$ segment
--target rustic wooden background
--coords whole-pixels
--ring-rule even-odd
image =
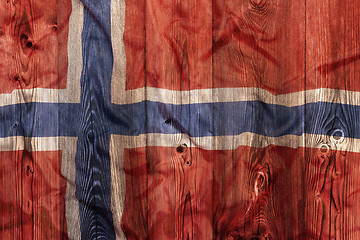
[[[352,112],[348,105],[329,106],[325,110],[303,109],[299,122],[289,120],[284,128],[306,126],[307,122],[315,122],[310,132],[320,132],[330,137],[312,136],[304,136],[303,141],[314,147],[296,148],[273,146],[261,148],[239,147],[231,151],[208,151],[195,146],[184,149],[159,149],[151,147],[125,152],[124,165],[126,180],[126,196],[122,221],[122,230],[129,239],[163,238],[176,239],[359,239],[358,196],[359,154],[341,150],[355,143],[348,139],[332,147],[342,136],[330,136],[336,132],[352,137],[358,122],[358,113]],[[149,87],[160,87],[183,91],[191,89],[218,87],[255,87],[267,90],[276,96],[300,91],[323,88],[359,91],[360,1],[320,0],[291,1],[287,0],[269,1],[265,0],[197,1],[132,1],[126,2],[126,13],[124,39],[126,54],[128,88],[131,89],[142,83]],[[235,125],[250,122],[254,132],[264,128],[264,124],[276,127],[281,114],[275,114],[265,123],[260,109],[253,109],[255,118],[220,120],[223,114],[219,108],[212,109],[213,124],[222,124],[221,128],[230,129]],[[340,97],[340,91],[320,92],[308,95],[304,92],[298,100],[286,95],[283,101],[289,104],[299,101],[303,104],[323,99],[323,93],[330,102],[358,104],[360,99],[350,96]],[[184,126],[179,119],[182,113],[174,113],[169,120],[176,127],[189,134],[191,126]],[[195,107],[189,115],[193,122],[206,122]],[[233,146],[231,138],[227,143],[214,140],[213,144]],[[246,144],[256,146],[261,140],[255,137]],[[263,100],[262,90],[255,90],[259,101]],[[234,116],[241,116],[240,109],[233,108]],[[176,104],[184,104],[188,100],[180,98]],[[283,104],[274,97],[273,104]],[[181,144],[181,140],[174,138],[172,142]]]
[[[68,122],[78,128],[77,168],[77,195],[79,201],[81,236],[85,239],[124,237],[128,239],[343,239],[360,240],[359,194],[360,186],[360,158],[355,141],[360,117],[352,105],[360,105],[356,92],[360,92],[360,0],[112,0],[125,7],[125,16],[124,35],[109,36],[109,21],[98,19],[108,1],[82,1],[86,13],[95,20],[84,23],[82,49],[96,45],[87,52],[83,51],[85,62],[81,80],[82,95],[78,123]],[[231,150],[209,150],[192,141],[193,123],[208,123],[198,108],[189,105],[170,115],[163,109],[158,111],[165,124],[171,126],[186,137],[170,139],[173,147],[146,146],[134,148],[128,147],[120,154],[116,148],[124,143],[114,142],[109,149],[109,124],[127,123],[130,128],[147,129],[157,117],[145,112],[144,126],[136,126],[131,119],[139,113],[129,111],[123,116],[104,103],[105,92],[100,80],[96,82],[95,65],[103,70],[97,74],[105,78],[111,75],[112,69],[105,68],[95,55],[108,50],[110,42],[123,41],[127,62],[119,62],[126,67],[126,90],[144,87],[162,88],[177,91],[187,91],[192,89],[253,87],[252,95],[259,101],[264,101],[263,89],[275,96],[260,109],[252,108],[254,118],[247,119],[233,106],[231,118],[222,120],[222,108],[210,106],[211,124],[234,138],[212,140],[212,146],[235,146],[235,125],[248,124],[254,133],[261,132],[266,123],[269,136],[276,135],[277,128],[303,128],[320,135],[302,135],[296,147],[277,146],[277,140],[268,145],[261,137],[253,136],[245,140],[244,146],[236,146]],[[22,102],[33,102],[35,98],[25,89],[42,88],[65,89],[68,76],[68,59],[67,45],[71,0],[2,0],[0,4],[0,93],[5,94],[17,89]],[[68,237],[67,231],[76,225],[68,225],[70,215],[65,212],[65,180],[60,166],[58,152],[54,151],[47,158],[31,152],[31,148],[19,154],[0,153],[0,185],[10,187],[0,190],[0,235],[5,239],[62,239]],[[295,102],[303,105],[323,99],[340,104],[318,103],[322,108],[301,108],[300,119],[281,121],[289,125],[279,126],[281,114],[274,111],[272,116],[264,117],[269,104],[280,105]],[[42,196],[49,189],[56,190],[55,203],[46,209]],[[21,107],[21,114],[11,109],[11,114],[38,119],[39,112]],[[33,168],[51,172],[43,175],[32,175],[34,170],[24,161],[41,166]],[[173,103],[177,105],[186,105],[189,100],[176,96]],[[54,127],[60,128],[64,115],[54,117]],[[188,113],[187,126],[181,121],[183,114],[182,110]],[[303,92],[314,89],[336,89],[333,91]],[[6,116],[0,115],[0,124],[6,126]],[[91,35],[96,27],[101,37]],[[284,95],[300,91],[303,95]],[[213,95],[214,101],[225,97]],[[124,195],[110,197],[110,192]],[[28,202],[35,202],[30,210]],[[346,139],[334,133],[343,133]],[[308,127],[307,122],[317,123]],[[43,183],[50,180],[49,186]],[[95,52],[93,58],[87,57]]]

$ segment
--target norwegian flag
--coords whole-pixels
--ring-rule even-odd
[[[360,120],[359,97],[359,13],[357,0],[255,1],[187,0],[183,1],[141,0],[50,0],[10,0],[0,2],[0,55],[2,60],[0,66],[0,183],[4,186],[0,191],[0,239],[265,239],[358,239],[360,220],[357,216],[359,185]]]

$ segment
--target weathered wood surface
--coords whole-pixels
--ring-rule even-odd
[[[32,0],[26,1],[15,1],[7,0],[1,2],[0,24],[1,69],[0,75],[2,80],[0,85],[1,93],[11,93],[14,89],[25,88],[34,88],[38,87],[51,88],[65,88],[66,84],[67,62],[67,50],[68,22],[71,9],[71,2],[64,0],[57,1],[55,0],[45,2]]]
[[[112,68],[112,53],[110,37],[110,0],[98,1],[91,1],[86,0],[82,2],[84,6],[84,23],[82,35],[83,67],[81,79],[81,112],[80,129],[78,135],[76,163],[76,177],[77,193],[76,197],[79,199],[81,236],[82,239],[113,239],[115,236],[112,221],[112,214],[110,210],[110,167],[109,144],[110,138],[109,127],[105,123],[111,113],[109,109],[110,95],[110,83]]]
[[[26,151],[11,152],[1,152],[1,182],[2,186],[1,191],[1,231],[0,235],[2,239],[67,239],[67,229],[65,218],[65,204],[64,199],[66,184],[66,179],[62,176],[60,170],[61,166],[61,153],[54,151],[30,153]]]
[[[12,104],[22,102],[28,104],[7,106],[9,111],[4,115],[0,116],[0,123],[3,129],[7,124],[7,120],[11,120],[11,125],[5,132],[9,135],[16,135],[21,136],[16,138],[2,138],[0,146],[0,183],[1,187],[0,206],[0,239],[68,239],[67,222],[65,216],[65,200],[66,186],[70,180],[65,178],[62,171],[62,152],[57,150],[51,151],[41,150],[52,144],[48,143],[39,147],[36,142],[24,137],[41,135],[41,123],[39,126],[39,118],[45,117],[53,124],[45,126],[56,132],[59,125],[58,108],[53,108],[54,114],[47,116],[42,114],[35,104],[29,104],[37,98],[38,92],[33,88],[65,89],[66,85],[68,63],[67,46],[67,39],[69,30],[68,23],[71,10],[71,2],[66,0],[40,1],[35,0],[23,1],[4,0],[0,4],[0,94],[8,94]],[[52,92],[54,100],[58,97],[57,92]],[[6,96],[2,95],[2,100],[7,100]],[[2,107],[8,103],[0,102]]]
[[[125,150],[123,166],[126,180],[126,192],[121,227],[128,239],[341,239],[359,239],[359,233],[357,173],[359,169],[359,154],[345,151],[352,142],[348,139],[344,141],[342,136],[353,137],[353,130],[358,121],[352,110],[345,105],[333,105],[324,112],[309,112],[304,108],[301,121],[303,127],[311,132],[321,132],[329,137],[319,136],[312,139],[305,138],[301,141],[315,143],[317,148],[293,148],[273,146],[262,148],[237,147],[230,151],[208,151],[192,145],[184,148],[150,147]],[[327,88],[359,91],[359,7],[360,1],[321,0],[291,1],[282,0],[272,1],[263,0],[255,1],[128,1],[124,0],[126,13],[124,39],[126,55],[127,89],[133,89],[140,86],[159,87],[181,91],[215,87],[256,87],[264,89],[276,95],[320,88]],[[182,113],[175,113],[167,121],[185,135],[191,126],[184,126],[177,120]],[[356,99],[343,98],[335,91],[329,97],[330,101],[357,104]],[[239,119],[239,121],[251,121],[255,131],[264,127],[256,124],[263,113],[259,110],[257,119]],[[198,118],[200,113],[193,112],[189,115],[190,121],[205,121]],[[305,92],[299,101],[303,104],[309,103]],[[175,137],[172,143],[181,145],[183,140]],[[318,122],[315,126],[307,127],[306,122]],[[321,99],[321,91],[310,99]],[[176,104],[186,103],[188,99],[180,99]],[[263,100],[262,91],[258,92],[258,100]],[[253,137],[254,146],[260,140]],[[224,145],[214,140],[213,145]],[[214,118],[222,114],[213,112]],[[231,128],[233,119],[229,119]],[[296,100],[289,97],[289,102]],[[230,146],[236,143],[229,141]]]
[[[65,89],[67,85],[69,16],[71,9],[70,0],[3,0],[0,5],[0,94],[11,93],[12,103],[27,103],[10,105],[8,115],[0,115],[1,133],[23,136],[9,142],[11,151],[5,151],[0,144],[0,185],[8,186],[0,190],[0,239],[52,239],[67,238],[69,230],[79,227],[65,224],[77,213],[80,226],[74,238],[93,239],[125,238],[131,239],[360,239],[359,196],[360,154],[352,152],[360,117],[351,104],[359,105],[357,97],[340,91],[319,91],[310,96],[301,91],[323,88],[360,91],[360,0],[233,0],[229,1],[211,0],[101,0],[83,0],[84,18],[81,40],[83,61],[81,78],[72,80],[80,82],[81,90],[80,102],[61,111],[61,105],[51,105],[48,116],[43,116],[40,105],[32,104],[37,93],[33,88]],[[113,41],[123,41],[126,61],[121,63],[126,71],[126,90],[146,87],[182,91],[197,89],[253,87],[254,100],[265,101],[264,89],[274,95],[302,92],[297,97],[286,95],[263,103],[250,104],[240,111],[252,111],[251,120],[239,114],[235,104],[229,105],[233,115],[223,120],[221,109],[210,104],[199,107],[185,104],[199,97],[194,93],[186,98],[176,92],[171,93],[175,107],[142,102],[138,107],[144,106],[143,116],[129,105],[117,110],[111,95],[114,53],[118,53]],[[28,144],[26,150],[17,151],[25,141],[23,137],[35,137],[43,134],[42,117],[48,117],[49,128],[56,129],[46,138],[60,135],[77,137],[76,157],[67,159],[76,163],[76,182],[63,177],[60,145],[56,151],[38,151],[37,146]],[[238,147],[236,138],[212,138],[210,145],[203,138],[197,142],[191,137],[203,135],[203,129],[210,129],[206,136],[239,135],[233,128],[237,125],[248,125],[247,131],[274,137],[287,129],[298,128],[310,133],[288,145],[296,147],[276,146],[279,142],[254,135],[247,138]],[[169,133],[183,133],[172,136],[166,146],[157,146],[146,135],[144,147],[138,147],[135,140],[111,142],[113,130],[128,127],[120,133],[131,135],[160,131],[160,125],[172,129]],[[73,216],[66,213],[64,195],[70,184],[75,185],[78,210]],[[273,109],[276,104],[285,103],[303,105],[299,120]],[[124,8],[124,25],[112,23],[111,13],[113,2]],[[319,103],[315,106],[306,103],[323,99],[323,94],[330,94],[327,99],[338,104]],[[113,35],[112,26],[124,28],[124,35]],[[76,131],[62,131],[66,124],[75,125]],[[215,102],[224,98],[215,91],[211,98]],[[228,91],[227,99],[239,99],[235,92]],[[64,122],[75,111],[76,122]],[[152,97],[146,89],[144,99]],[[154,119],[162,119],[159,125],[154,124]],[[135,116],[146,120],[136,122]],[[46,198],[49,191],[57,193]]]

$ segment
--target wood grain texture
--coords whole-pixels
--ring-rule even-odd
[[[84,19],[82,35],[83,69],[81,80],[81,103],[80,126],[78,137],[76,159],[76,195],[79,201],[81,236],[82,239],[115,239],[110,202],[110,160],[109,153],[110,135],[108,126],[104,124],[110,106],[106,105],[110,102],[110,84],[112,64],[113,59],[112,54],[110,36],[110,1],[89,1],[82,1],[84,8]]]
[[[122,228],[128,239],[249,239],[257,238],[264,239],[345,239],[356,236],[356,228],[351,223],[351,227],[344,223],[351,222],[356,210],[356,195],[358,187],[348,185],[355,182],[347,177],[357,170],[350,170],[343,160],[335,167],[333,158],[346,155],[352,164],[358,165],[359,154],[312,148],[311,149],[271,146],[263,148],[239,147],[235,150],[206,150],[191,148],[181,150],[167,147],[148,147],[125,151],[123,168],[126,176],[126,194],[122,224]],[[334,236],[329,236],[330,211],[332,212],[334,224]],[[326,162],[332,162],[330,171]],[[325,164],[318,166],[321,158]],[[352,190],[346,194],[343,188]],[[346,217],[342,216],[343,210]]]
[[[1,162],[1,186],[1,205],[0,235],[2,239],[67,239],[67,228],[65,216],[65,202],[66,180],[61,174],[61,152],[53,151],[41,151],[37,152],[19,151],[0,152]]]
[[[42,126],[40,116],[50,120],[52,124],[45,127],[52,128],[56,133],[59,125],[58,108],[54,108],[54,114],[45,117],[36,105],[30,104],[36,98],[38,93],[35,88],[62,89],[66,87],[68,61],[67,60],[67,38],[69,29],[68,22],[71,11],[71,1],[66,0],[40,1],[35,0],[13,1],[9,0],[0,2],[0,94],[9,94],[11,101],[2,105],[11,104],[9,113],[12,125],[7,129],[8,135],[15,135],[22,136],[11,142],[9,151],[4,151],[5,145],[0,145],[1,175],[1,181],[3,188],[1,194],[0,212],[1,218],[1,239],[67,239],[67,222],[65,216],[65,204],[66,180],[61,173],[62,167],[62,158],[61,151],[40,151],[36,143],[30,141],[25,150],[21,149],[27,136],[37,136]],[[57,92],[50,91],[54,100],[58,98]],[[1,117],[1,124],[5,123]],[[28,122],[23,120],[32,119]],[[25,104],[15,104],[20,102]]]
[[[6,130],[7,135],[38,136],[43,128],[40,116],[49,119],[47,127],[60,134],[60,125],[72,124],[80,127],[73,136],[78,136],[76,158],[76,197],[79,202],[80,234],[75,237],[86,239],[177,239],[356,239],[360,239],[359,200],[359,154],[350,152],[360,117],[356,109],[349,105],[318,102],[315,108],[306,103],[310,102],[306,95],[283,95],[281,102],[272,97],[267,103],[245,104],[245,110],[237,108],[238,104],[228,104],[225,110],[231,112],[229,119],[222,118],[224,109],[215,104],[197,104],[197,93],[189,93],[185,99],[174,91],[169,98],[174,97],[173,105],[158,104],[145,101],[137,105],[118,106],[111,103],[111,84],[114,54],[120,51],[113,49],[111,8],[112,0],[83,0],[84,19],[81,40],[83,58],[80,103],[66,112],[79,122],[61,124],[59,105],[53,105],[51,116],[42,115],[40,105],[30,103],[37,91],[22,91],[37,88],[64,89],[67,85],[68,54],[67,50],[68,26],[71,0],[3,0],[0,4],[0,58],[5,60],[0,62],[0,93],[10,93],[17,89],[11,97],[13,105],[9,107],[11,129]],[[359,91],[360,31],[360,0],[228,0],[125,0],[116,2],[125,8],[125,25],[123,39],[126,58],[126,90],[147,87],[184,91],[194,89],[254,87],[252,100],[262,101],[265,90],[274,95],[324,88]],[[59,152],[50,157],[34,152],[0,153],[0,181],[11,186],[12,192],[4,188],[0,192],[6,198],[0,205],[1,233],[4,238],[55,239],[66,238],[65,212],[63,199],[65,184],[61,174]],[[195,136],[236,135],[235,124],[250,126],[247,131],[276,137],[278,133],[294,133],[293,129],[302,128],[309,133],[320,133],[303,141],[318,144],[313,148],[276,146],[276,141],[269,144],[258,144],[266,138],[248,137],[245,146],[235,146],[235,139],[212,138],[212,146],[233,146],[227,150],[207,150],[191,140]],[[146,136],[146,147],[124,149],[122,165],[110,159],[111,152],[124,143],[109,143],[114,130],[128,135],[161,131],[167,126],[167,134],[183,133],[181,137],[175,134],[171,141],[175,147],[152,146]],[[283,114],[273,104],[282,104],[287,101],[303,105],[297,118]],[[312,96],[312,99],[325,99],[339,103],[359,103],[349,95],[335,91],[328,91],[329,97]],[[60,199],[49,201],[42,196],[49,188],[59,193]],[[110,201],[111,191],[121,194],[121,207]],[[229,92],[226,99],[235,100],[237,92]],[[115,208],[122,208],[121,215],[112,216]],[[214,93],[209,100],[225,99]],[[12,171],[6,171],[9,160],[13,163]],[[143,99],[150,99],[149,92],[145,89]],[[250,111],[251,120],[240,111]],[[80,108],[76,116],[68,112]],[[190,99],[193,104],[182,105]],[[46,210],[47,203],[53,211]]]
[[[352,198],[356,196],[356,185],[352,185],[357,181],[358,177],[352,173],[357,172],[359,167],[357,158],[345,151],[337,152],[327,151],[328,146],[345,147],[353,143],[339,141],[344,134],[353,135],[353,129],[358,123],[358,117],[345,105],[339,105],[313,115],[318,123],[317,128],[321,129],[329,135],[334,136],[327,139],[318,139],[319,143],[324,148],[317,154],[309,150],[307,159],[305,184],[307,205],[305,215],[307,238],[316,239],[359,239],[359,219],[353,215],[358,213],[356,204],[352,205]],[[359,72],[359,50],[360,44],[358,36],[359,32],[359,7],[360,1],[329,1],[307,1],[306,10],[306,23],[307,28],[306,35],[306,66],[308,70],[307,79],[307,85],[323,86],[341,89],[352,89],[357,90],[359,86],[358,76]],[[344,116],[349,121],[339,121],[340,116]],[[331,96],[334,101],[340,97],[335,94]],[[331,118],[329,113],[334,113]]]
[[[272,146],[263,148],[238,147],[235,151],[207,151],[197,147],[187,139],[173,137],[173,141],[177,148],[159,147],[146,147],[133,150],[125,149],[123,168],[126,178],[126,192],[121,228],[128,239],[358,239],[359,235],[358,205],[356,201],[359,163],[357,154],[346,151],[352,143],[351,139],[344,141],[343,136],[354,137],[354,130],[359,118],[348,105],[335,104],[321,111],[309,112],[305,106],[299,119],[290,120],[284,128],[292,128],[298,121],[306,131],[322,133],[328,137],[318,136],[304,142],[317,142],[317,148],[292,148]],[[288,1],[284,0],[180,1],[125,1],[125,23],[124,42],[126,54],[127,90],[146,86],[185,91],[191,89],[234,87],[256,87],[264,89],[276,95],[319,88],[344,89],[358,91],[359,59],[359,0]],[[178,121],[181,112],[170,115],[163,109],[164,123],[171,125],[175,131],[190,135],[190,127]],[[264,113],[254,108],[254,119],[239,119],[239,123],[250,121],[254,132],[264,127],[259,124]],[[209,125],[208,119],[199,119],[200,114],[190,106],[183,106],[188,109],[190,122],[197,121]],[[328,99],[334,102],[352,102],[334,91]],[[297,102],[307,104],[307,98],[305,93]],[[213,112],[213,119],[221,116],[221,112]],[[318,123],[309,128],[307,121]],[[254,138],[248,144],[255,143],[260,139]],[[221,144],[215,138],[213,145]],[[263,93],[259,91],[258,96],[260,101]],[[289,96],[288,102],[296,101]],[[276,113],[271,117],[278,118]]]
[[[68,25],[69,16],[71,11],[71,3],[67,0],[54,0],[45,2],[33,0],[13,1],[8,1],[2,1],[0,7],[0,48],[1,46],[0,56],[3,60],[0,66],[0,76],[2,80],[0,85],[1,93],[10,93],[13,89],[42,87],[47,88],[66,88],[66,76],[68,63],[67,58],[67,47]]]

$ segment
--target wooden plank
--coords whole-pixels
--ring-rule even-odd
[[[172,1],[159,3],[158,1],[125,1],[125,9],[126,13],[125,22],[124,41],[126,54],[127,74],[126,88],[131,89],[140,88],[145,86],[152,87],[159,87],[167,89],[186,90],[207,86],[211,78],[211,58],[204,59],[205,54],[211,51],[211,1]]]
[[[306,56],[307,82],[307,86],[320,88],[319,87],[350,90],[354,91],[359,90],[359,82],[355,80],[358,73],[358,62],[360,53],[358,36],[359,32],[358,25],[358,18],[359,12],[357,7],[359,2],[355,0],[342,1],[332,0],[328,0],[316,1],[308,0],[306,8]]]
[[[305,172],[304,192],[306,201],[305,214],[305,237],[313,239],[358,239],[359,220],[357,212],[357,205],[353,200],[357,193],[357,185],[352,185],[359,181],[356,174],[359,164],[353,154],[345,151],[338,152],[328,151],[329,147],[346,150],[351,142],[340,142],[341,137],[345,135],[352,136],[353,129],[358,123],[358,119],[346,105],[333,105],[333,107],[323,112],[313,113],[312,118],[318,122],[317,128],[330,135],[337,135],[326,139],[316,139],[323,148],[320,152],[308,151]],[[357,80],[359,73],[359,56],[360,52],[359,33],[359,1],[353,0],[346,1],[330,0],[315,1],[309,0],[306,3],[306,86],[352,90],[359,91],[359,84]],[[335,101],[341,97],[335,93],[328,98]],[[349,121],[338,121],[342,116]],[[353,99],[342,99],[346,102]]]
[[[275,95],[305,90],[305,1],[271,1],[261,0],[259,1],[229,1],[225,3],[213,0],[213,76],[214,86],[219,87],[224,85],[230,87],[252,87],[264,89]],[[220,212],[215,216],[221,223],[221,228],[217,230],[217,239],[249,239],[253,238],[284,239],[296,239],[302,228],[303,207],[300,203],[302,196],[302,166],[301,162],[304,158],[304,148],[297,151],[276,147],[260,149],[252,148],[228,158],[226,162],[214,162],[214,172],[218,169],[228,169],[229,173],[224,172],[224,176],[231,174],[233,180],[238,183],[223,182],[218,202],[224,212],[233,210],[225,214]],[[259,110],[253,119],[238,119],[249,123],[255,132],[264,128],[259,122],[263,116],[264,112]],[[220,203],[225,191],[229,192],[224,204]],[[237,202],[242,202],[242,206],[232,210],[232,206]],[[288,159],[282,155],[282,151],[296,159]],[[300,95],[299,103],[305,103],[305,96]],[[259,101],[263,100],[260,90],[257,95]],[[250,139],[255,144],[258,138]],[[295,100],[289,97],[288,102]],[[303,117],[299,122],[305,122]],[[237,167],[242,163],[244,167]],[[276,99],[272,103],[277,104]],[[290,121],[287,127],[291,127]],[[233,109],[234,113],[239,110]],[[277,118],[277,114],[272,117]]]

